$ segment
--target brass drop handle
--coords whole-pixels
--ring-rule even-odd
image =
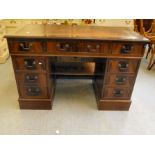
[[[26,68],[29,69],[34,69],[36,64],[35,60],[33,59],[25,59],[24,62]]]
[[[38,76],[36,75],[26,75],[25,79],[27,80],[25,81],[32,82],[36,82],[38,80]]]
[[[129,54],[133,49],[133,45],[131,44],[124,44],[121,49],[120,52],[122,54]]]
[[[64,44],[63,43],[60,43],[56,44],[57,49],[61,51],[69,51],[70,49],[70,45],[68,43]]]
[[[127,71],[129,66],[128,62],[119,62],[118,65],[119,70],[123,72],[123,71]]]
[[[127,78],[123,77],[119,76],[120,77],[116,77],[115,82],[116,84],[120,85],[125,83],[126,79]]]
[[[116,88],[113,92],[113,96],[116,97],[122,97],[123,95],[123,90],[117,89]]]
[[[21,51],[30,51],[32,47],[32,43],[26,42],[21,42],[19,45]]]
[[[100,48],[100,45],[98,44],[94,47],[96,48],[91,47],[93,46],[89,44],[87,46],[88,51],[91,52],[98,52]]]
[[[28,90],[28,95],[32,96],[36,96],[40,95],[41,91],[40,88],[35,88],[32,87],[28,88],[27,92]]]

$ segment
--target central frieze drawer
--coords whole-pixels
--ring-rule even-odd
[[[108,66],[108,72],[113,73],[136,73],[137,70],[139,66],[140,61],[139,60],[127,59],[111,59],[110,61],[109,59]]]
[[[72,52],[73,50],[73,45],[72,41],[66,41],[68,40],[64,41],[47,41],[46,46],[47,44],[47,52],[51,53],[56,52]]]
[[[108,43],[104,43],[99,41],[66,41],[68,40],[64,41],[59,41],[59,40],[57,41],[47,41],[47,52],[51,53],[58,52],[71,52],[88,53],[108,53],[109,51],[109,45]]]
[[[109,44],[108,43],[104,43],[99,41],[98,42],[92,41],[83,41],[85,42],[81,42],[77,44],[78,46],[78,50],[82,52],[95,53],[106,53],[106,55],[109,51]]]
[[[10,40],[12,41],[8,41],[9,47],[10,52],[13,53],[18,53],[23,54],[30,53],[28,54],[35,53],[41,53],[45,50],[44,43],[40,41],[26,40],[20,40],[22,41],[18,40],[20,41],[16,40]]]

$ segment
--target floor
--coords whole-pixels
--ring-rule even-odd
[[[155,71],[155,67],[150,71],[146,71],[147,62],[145,59],[142,61],[132,96],[132,104],[129,111],[98,111],[97,109],[96,102],[92,86],[90,80],[59,80],[59,82],[56,89],[56,93],[54,101],[53,110],[20,110],[17,101],[18,97],[15,80],[12,66],[10,58],[6,64],[0,64],[0,83],[0,134],[155,134]]]

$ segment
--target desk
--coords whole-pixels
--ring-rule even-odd
[[[144,46],[148,41],[148,39],[133,31],[127,28],[123,28],[92,26],[81,26],[49,25],[27,25],[12,35],[6,35],[7,40],[12,61],[19,95],[19,104],[21,109],[51,109],[56,85],[56,81],[59,76],[70,76],[91,77],[93,81],[94,91],[96,96],[97,104],[99,110],[129,110],[131,102],[131,96],[138,71],[141,59],[144,53]]]

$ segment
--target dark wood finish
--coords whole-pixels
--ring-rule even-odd
[[[14,53],[18,53],[22,54],[27,53],[31,54],[32,53],[40,53],[45,49],[43,48],[44,42],[39,41],[29,40],[25,39],[27,40],[13,40],[9,42],[9,44],[10,52]]]
[[[17,56],[19,57],[14,57],[12,58],[14,65],[16,69],[16,71],[22,71],[20,70],[24,71],[22,70],[29,71],[38,71],[43,72],[41,71],[46,71],[46,61],[44,57],[33,57],[27,56],[25,57],[21,57]]]
[[[16,73],[17,77],[17,78],[19,82],[20,86],[25,86],[25,85],[29,86],[27,85],[32,86],[37,86],[35,85],[40,86],[47,87],[47,78],[46,80],[47,74],[45,73],[37,73],[33,72],[33,73],[18,72]]]
[[[46,109],[44,110],[52,109],[52,103],[51,99],[36,99],[32,100],[31,98],[31,100],[27,99],[19,99],[19,104],[21,109],[34,109],[39,110],[37,109],[42,110],[43,110]]]
[[[131,101],[129,100],[101,100],[99,104],[98,105],[98,109],[100,110],[104,110],[102,109],[107,110],[117,110],[121,111],[121,110],[125,111],[129,110],[131,103]]]
[[[55,70],[54,68],[54,73],[52,74],[59,75],[92,75],[93,77],[95,69],[95,64],[93,63],[80,63],[74,62],[72,63],[55,63],[54,66]]]
[[[128,74],[126,75],[122,74],[118,73],[120,74],[111,74],[107,75],[107,76],[105,80],[105,85],[108,86],[112,86],[117,87],[115,86],[124,87],[128,87],[132,86],[134,82],[135,76],[131,75],[132,74]]]
[[[117,60],[119,59],[111,59],[108,61],[108,65],[107,69],[108,67],[107,71],[111,73],[136,73],[137,69],[137,68],[139,65],[139,60],[136,60],[122,59]]]
[[[84,41],[79,43],[78,42],[78,47],[77,48],[79,52],[95,53],[103,53],[108,54],[109,52],[109,44],[108,43],[104,43],[99,41]]]
[[[47,41],[47,53],[59,53],[57,54],[62,53],[68,52],[71,53],[77,52],[84,53],[103,53],[108,54],[109,48],[109,44],[107,43],[103,43],[100,41],[87,41],[81,40],[83,41],[71,40],[73,41],[67,40],[59,40],[55,41],[51,40],[49,41]]]
[[[105,87],[103,91],[102,98],[107,99],[129,99],[131,95],[131,89],[129,88],[123,87],[125,88],[115,87]]]
[[[19,88],[21,89],[19,89],[21,98],[23,98],[28,99],[26,98],[32,99],[36,98],[37,99],[41,98],[43,99],[46,98],[44,99],[48,98],[49,94],[48,96],[48,92],[47,89],[48,91],[47,87],[33,86],[28,86],[24,87],[20,86]]]
[[[120,44],[116,43],[113,43],[111,47],[111,51],[112,55],[120,55],[128,57],[129,56],[143,56],[144,52],[144,48],[141,44],[125,43],[118,43]]]
[[[47,41],[47,51],[48,53],[63,52],[73,52],[74,50],[73,44],[72,41],[65,40],[61,40],[55,41],[51,40],[53,41]]]
[[[94,89],[96,95],[98,110],[129,110],[131,102],[131,96],[138,70],[140,62],[144,52],[144,46],[148,41],[147,39],[137,33],[126,28],[122,28],[89,26],[68,26],[60,25],[62,26],[52,25],[28,25],[16,32],[15,34],[6,36],[8,41],[9,48],[12,59],[19,95],[19,103],[21,109],[51,109],[54,96],[56,80],[59,76],[72,77],[92,77]]]

